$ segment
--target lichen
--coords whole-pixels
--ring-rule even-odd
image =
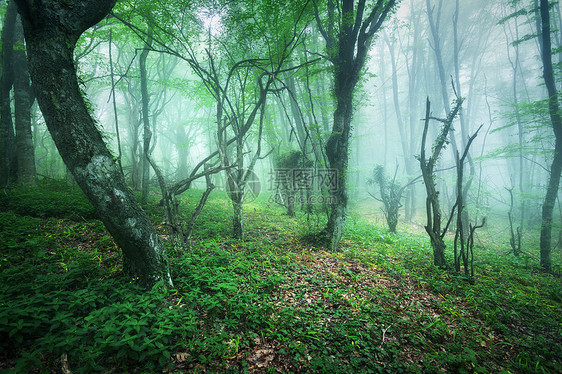
[[[126,197],[124,192],[116,188],[114,188],[113,192],[116,197],[120,200],[120,202],[124,203],[126,198]]]
[[[137,219],[135,218],[127,218],[126,221],[126,226],[128,226],[131,230],[133,236],[135,240],[140,240],[142,237],[142,230],[138,228],[136,228],[137,224]]]
[[[90,180],[98,181],[102,179],[109,179],[112,161],[111,158],[104,155],[97,155],[92,157],[90,162],[86,166],[82,167],[76,167],[75,171],[86,178]]]

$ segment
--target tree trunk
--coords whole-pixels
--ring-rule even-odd
[[[444,108],[447,116],[449,116],[450,104],[447,86],[448,81],[445,72],[445,70],[441,48],[440,31],[440,23],[441,9],[443,1],[439,0],[438,11],[437,15],[434,20],[433,13],[434,9],[430,5],[430,1],[426,0],[426,5],[428,16],[433,42],[433,47],[438,73],[442,99]],[[458,151],[455,135],[452,130],[449,135],[450,137],[451,148],[454,156]]]
[[[244,238],[243,212],[243,202],[237,201],[239,199],[233,199],[233,237],[239,239],[243,240]]]
[[[410,2],[413,43],[412,55],[408,72],[409,83],[408,87],[409,117],[410,138],[409,145],[409,152],[405,164],[406,172],[409,178],[414,178],[417,173],[415,161],[416,145],[419,138],[419,132],[417,130],[419,119],[416,113],[418,113],[418,96],[420,81],[419,72],[422,68],[424,51],[420,51],[420,44],[421,28],[420,23],[422,4],[419,5],[418,10],[414,5],[414,1],[412,0]],[[405,220],[413,223],[416,219],[416,184],[412,184],[406,192],[405,213]]]
[[[142,51],[139,60],[141,85],[142,107],[143,133],[143,146],[142,169],[142,202],[145,204],[148,198],[150,178],[150,166],[149,162],[150,152],[150,145],[152,134],[150,127],[149,108],[148,81],[146,63],[150,45],[146,45]]]
[[[16,166],[14,147],[14,133],[12,119],[10,99],[10,94],[13,83],[12,58],[13,52],[14,31],[17,13],[17,7],[13,1],[9,1],[4,18],[1,41],[2,41],[2,76],[0,90],[1,99],[0,101],[1,105],[0,142],[0,186],[4,187],[8,186]]]
[[[15,30],[15,43],[17,47],[13,52],[13,69],[14,77],[13,81],[14,91],[15,137],[17,168],[17,182],[25,184],[35,184],[37,181],[33,139],[31,128],[31,110],[34,100],[34,95],[30,86],[29,75],[26,53],[23,48],[24,42],[23,28],[19,16],[16,21]]]
[[[391,59],[393,99],[395,111],[402,149],[406,174],[411,178],[413,173],[412,166],[413,154],[411,145],[414,139],[412,134],[410,134],[410,144],[409,137],[406,130],[406,126],[402,116],[398,94],[399,92],[397,74],[397,67],[398,59],[395,55],[393,43],[389,39],[386,33],[384,33],[386,43],[388,47]],[[412,205],[415,204],[414,192],[413,187],[407,192],[405,206],[405,221],[411,221],[414,210]],[[414,108],[413,100],[415,88],[413,88],[415,77],[409,76],[409,98],[410,108]],[[413,112],[410,110],[410,131],[413,132],[415,128],[412,126]],[[417,60],[415,48],[413,62],[415,64]]]
[[[407,164],[409,162],[408,155],[408,137],[405,131],[405,127],[401,111],[398,95],[399,90],[398,85],[398,81],[397,66],[398,60],[395,55],[393,43],[390,40],[384,31],[384,36],[390,55],[392,71],[392,82],[393,100],[395,111],[396,118],[399,131],[402,150],[404,159]]]
[[[141,123],[140,119],[131,108],[130,117],[130,126],[129,128],[131,131],[130,139],[131,141],[130,145],[131,149],[131,183],[132,187],[135,191],[139,191],[142,187],[141,178],[142,180],[142,158],[141,149],[139,138],[139,131]]]
[[[295,81],[292,75],[288,75],[285,80],[288,90],[290,91],[289,96],[289,100],[291,112],[295,124],[297,139],[299,145],[302,152],[306,151],[305,150],[305,145],[307,140],[307,136],[305,134],[303,119],[300,112],[299,104],[297,103],[298,93],[295,85]]]
[[[353,0],[344,0],[336,2],[328,1],[327,20],[324,25],[320,19],[320,13],[315,2],[315,15],[319,29],[326,42],[329,57],[334,66],[334,92],[336,108],[334,112],[332,132],[325,145],[326,154],[331,168],[336,172],[337,185],[332,187],[332,195],[331,210],[326,229],[328,243],[330,250],[335,250],[340,242],[345,226],[347,211],[348,194],[347,189],[347,174],[349,143],[353,106],[353,93],[364,65],[374,35],[380,28],[386,17],[395,4],[395,0],[390,0],[386,2],[378,1],[369,10],[365,9],[366,2],[359,2],[356,9]],[[336,33],[334,27],[339,27]]]
[[[463,101],[462,98],[458,100],[453,110],[447,109],[448,114],[446,119],[441,120],[444,124],[432,148],[432,153],[430,157],[426,159],[426,149],[425,151],[429,123],[431,116],[429,97],[426,101],[426,113],[424,123],[424,127],[422,135],[420,155],[418,159],[419,160],[426,192],[426,213],[427,223],[425,227],[426,231],[430,237],[431,243],[433,249],[434,265],[443,268],[447,267],[445,255],[445,250],[446,246],[443,239],[448,227],[448,222],[444,229],[441,228],[442,215],[439,198],[439,193],[436,189],[434,171],[434,167],[438,160],[441,152],[445,145],[447,136],[450,132],[452,128],[452,123],[458,112]]]
[[[339,80],[341,80],[340,85],[336,84],[336,109],[334,113],[334,121],[332,133],[327,142],[325,147],[328,160],[331,168],[336,173],[335,177],[337,181],[337,185],[331,186],[333,190],[332,196],[331,211],[327,225],[328,241],[329,248],[335,251],[342,237],[346,222],[348,197],[347,186],[347,173],[349,140],[351,128],[353,93],[353,87],[342,87],[342,83],[348,81],[342,76],[346,74],[340,74]]]
[[[121,173],[123,173],[122,162],[122,151],[120,135],[118,114],[116,100],[116,96],[115,92],[116,88],[115,81],[113,61],[112,54],[112,29],[110,29],[109,42],[109,48],[110,70],[110,74],[112,90],[111,91],[112,100],[114,116],[116,137],[117,141],[117,145],[118,153],[117,160],[119,167]]]
[[[113,7],[115,0],[92,0],[69,3],[44,0],[38,7],[24,0],[16,0],[22,18],[28,50],[30,72],[38,102],[49,130],[63,160],[79,185],[96,209],[106,227],[123,251],[127,266],[126,270],[132,277],[138,277],[142,285],[150,286],[161,280],[167,285],[172,284],[164,248],[148,217],[140,207],[119,170],[84,102],[78,83],[73,58],[73,49],[80,35],[87,29],[102,19]]]
[[[176,143],[176,151],[178,155],[178,163],[176,173],[176,179],[181,180],[187,178],[189,174],[188,157],[189,159],[189,149],[188,149],[185,141]],[[182,132],[185,130],[181,129],[178,131]]]
[[[551,250],[551,240],[553,211],[558,192],[560,179],[562,171],[562,121],[553,71],[550,30],[550,22],[548,4],[548,0],[540,0],[540,9],[542,25],[542,57],[544,72],[544,78],[549,97],[549,111],[554,132],[556,139],[554,152],[554,156],[550,171],[550,175],[545,198],[542,210],[542,219],[540,239],[540,259],[541,267],[548,272],[552,271]]]
[[[512,43],[506,43],[508,50],[508,57],[513,70],[512,81],[513,107],[514,109],[515,120],[517,124],[517,135],[519,144],[518,155],[519,166],[518,169],[518,181],[520,205],[520,209],[519,224],[521,228],[524,227],[528,202],[524,196],[529,194],[528,188],[530,179],[528,173],[525,173],[526,167],[526,161],[523,152],[526,140],[521,115],[519,108],[518,90],[518,77],[520,73],[520,55],[519,44],[512,45]],[[515,31],[514,40],[520,40],[518,18],[514,18],[515,26],[514,24]],[[509,49],[514,48],[515,54],[512,60],[509,54]],[[522,85],[525,86],[524,80]],[[507,32],[506,34],[506,42],[507,40]]]

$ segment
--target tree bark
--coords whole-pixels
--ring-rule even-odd
[[[115,90],[116,90],[115,81],[114,68],[112,54],[112,34],[113,36],[112,29],[110,29],[109,42],[109,49],[110,71],[110,75],[112,88],[111,91],[112,100],[114,116],[117,145],[118,153],[117,160],[121,173],[123,173],[122,162],[122,151],[120,135],[118,114],[116,101],[116,97]]]
[[[353,93],[353,88],[339,88],[345,81],[350,82],[343,76],[346,74],[339,74],[339,84],[336,83],[336,109],[334,113],[334,121],[332,133],[327,142],[325,148],[327,157],[331,168],[335,171],[337,183],[332,194],[332,198],[331,211],[327,225],[328,245],[331,250],[336,250],[342,237],[346,222],[348,197],[347,186],[347,175],[349,140],[351,129]]]
[[[244,240],[244,231],[243,208],[243,202],[233,200],[233,237],[239,239]]]
[[[409,152],[405,161],[406,172],[409,178],[413,178],[416,173],[415,155],[416,151],[416,145],[419,138],[419,132],[417,130],[419,119],[416,113],[418,113],[418,96],[420,81],[419,72],[422,68],[423,60],[423,51],[420,50],[420,38],[421,34],[420,27],[421,10],[423,6],[420,4],[418,10],[414,5],[414,1],[410,0],[413,42],[412,55],[409,59],[408,74],[409,83],[408,88],[409,116],[410,139],[409,144]],[[406,192],[405,209],[405,220],[413,223],[416,219],[416,185],[412,184]]]
[[[150,50],[150,45],[145,45],[141,53],[139,60],[142,103],[143,135],[143,147],[142,170],[142,202],[145,204],[148,198],[150,177],[150,166],[149,162],[150,152],[150,144],[152,136],[149,114],[149,106],[148,81],[146,63],[147,57]],[[151,32],[149,32],[149,37],[151,36]]]
[[[18,16],[15,26],[15,48],[12,55],[13,59],[13,74],[15,129],[15,140],[17,167],[17,182],[25,184],[35,184],[37,180],[33,139],[31,128],[31,109],[35,99],[30,84],[28,67],[26,53],[24,49],[24,40],[23,29],[20,18]]]
[[[150,286],[161,280],[167,285],[172,284],[164,248],[148,217],[140,207],[125,180],[86,107],[77,79],[73,56],[73,51],[77,40],[84,31],[104,18],[115,4],[115,0],[100,0],[77,1],[71,3],[45,0],[38,5],[24,0],[16,0],[23,23],[28,50],[29,66],[37,99],[52,137],[65,163],[79,185],[96,209],[102,221],[124,253],[126,270],[132,277],[138,277],[141,284]]]
[[[318,5],[315,1],[315,15],[319,29],[325,41],[329,57],[334,67],[334,92],[336,108],[334,112],[332,132],[325,145],[326,154],[331,168],[336,172],[337,185],[333,186],[331,210],[326,229],[329,250],[336,250],[342,237],[346,222],[348,197],[347,182],[349,143],[353,110],[353,96],[355,87],[358,82],[374,35],[380,28],[384,20],[395,4],[395,0],[378,0],[372,5],[372,9],[366,11],[366,0],[360,0],[355,8],[354,0],[345,0],[337,1],[330,0],[328,4],[326,23],[321,21]],[[334,29],[338,24],[339,30]],[[339,13],[339,19],[335,18]]]
[[[434,169],[442,150],[445,146],[447,136],[450,132],[452,128],[452,123],[459,111],[463,101],[462,98],[457,100],[456,105],[453,110],[447,109],[448,114],[446,119],[440,120],[444,124],[432,148],[432,153],[430,157],[426,159],[426,145],[429,123],[431,117],[431,109],[429,98],[426,99],[426,111],[422,136],[419,160],[426,192],[426,211],[427,223],[425,228],[430,238],[433,251],[434,265],[439,267],[446,268],[447,266],[445,255],[446,246],[443,239],[449,224],[448,222],[443,230],[441,227],[442,221],[442,215],[438,193],[435,182]]]
[[[553,211],[559,188],[559,184],[562,171],[562,121],[558,99],[558,95],[555,83],[552,64],[552,57],[548,0],[540,0],[540,11],[542,27],[542,56],[544,81],[548,91],[549,99],[548,103],[552,126],[556,139],[555,143],[554,156],[550,171],[550,175],[545,198],[542,209],[542,220],[540,238],[540,263],[542,268],[548,272],[552,271],[551,250],[551,240]]]
[[[446,112],[448,117],[450,113],[450,104],[447,86],[447,81],[441,48],[440,31],[440,20],[443,1],[439,0],[437,16],[434,18],[433,14],[434,8],[430,6],[430,1],[426,0],[426,4],[428,19],[433,40],[433,47],[435,59],[438,70],[439,81],[441,90],[441,94],[443,102],[443,106]],[[458,151],[455,135],[452,130],[449,135],[450,136],[451,148],[454,156]]]
[[[8,186],[16,165],[14,143],[14,135],[10,99],[10,94],[13,83],[13,77],[12,62],[14,35],[14,31],[17,14],[17,8],[14,2],[10,0],[4,18],[1,41],[2,41],[2,76],[0,90],[1,102],[0,145],[0,186],[4,187]]]

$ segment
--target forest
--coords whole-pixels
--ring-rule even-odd
[[[562,373],[562,209],[560,187],[562,168],[562,10],[558,0],[487,0],[5,0],[0,7],[0,373]]]

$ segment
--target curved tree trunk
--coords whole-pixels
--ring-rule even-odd
[[[172,284],[164,248],[148,217],[139,206],[125,180],[87,109],[78,84],[73,58],[73,49],[80,35],[87,29],[104,18],[114,5],[116,0],[95,0],[75,1],[71,3],[45,0],[38,6],[24,0],[16,0],[23,23],[27,45],[30,71],[37,99],[53,139],[65,163],[88,198],[92,202],[104,224],[124,253],[126,270],[143,284],[149,286],[160,280]]]

